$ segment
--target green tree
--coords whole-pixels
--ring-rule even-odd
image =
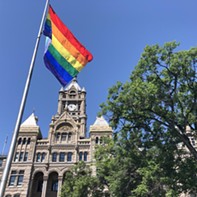
[[[182,187],[182,186],[178,184],[180,176],[178,176],[179,172],[176,171],[177,161],[174,157],[172,149],[166,150],[164,148],[157,148],[156,145],[151,147],[142,149],[138,147],[140,137],[136,131],[136,136],[132,135],[124,139],[120,135],[116,140],[112,139],[113,140],[108,139],[104,146],[97,147],[96,155],[97,171],[97,176],[100,182],[104,187],[108,188],[111,196],[118,197],[151,197],[166,196],[170,193],[173,193],[172,197],[179,196],[177,195],[183,191]],[[187,192],[188,187],[183,190]],[[188,168],[191,165],[186,165],[188,170]],[[193,171],[197,170],[196,166]],[[186,175],[191,175],[191,172]]]
[[[197,152],[191,143],[186,132],[186,127],[189,126],[191,134],[196,137],[197,125],[197,68],[196,64],[197,58],[197,48],[193,48],[187,51],[177,51],[177,42],[166,43],[162,48],[158,45],[150,46],[146,47],[135,69],[132,73],[129,81],[124,84],[119,82],[109,90],[109,94],[106,103],[101,105],[102,113],[108,117],[111,125],[115,131],[114,142],[113,146],[108,147],[104,146],[99,148],[97,155],[98,176],[108,187],[112,196],[159,196],[171,196],[175,196],[184,191],[191,191],[196,192],[197,188],[196,167]],[[182,143],[188,148],[190,155],[178,147]]]
[[[158,45],[150,46],[146,47],[140,59],[138,64],[130,77],[130,81],[123,84],[119,82],[109,90],[109,94],[107,104],[102,106],[103,113],[109,115],[111,124],[116,128],[121,126],[125,126],[129,121],[129,127],[143,129],[146,134],[148,133],[156,135],[168,133],[176,138],[174,140],[183,142],[187,147],[193,156],[197,159],[197,152],[190,142],[186,134],[186,127],[190,126],[192,135],[196,136],[197,126],[197,64],[196,66],[197,58],[197,48],[193,48],[187,51],[182,51],[176,52],[177,43],[173,42],[167,43],[162,47]],[[158,123],[160,128],[160,132],[157,131]]]
[[[93,176],[92,175],[90,167],[88,166],[83,162],[79,162],[70,170],[72,171],[68,171],[65,176],[64,181],[61,192],[61,197],[87,197],[90,195],[93,197],[98,197],[102,196],[103,191],[103,187],[100,185],[98,180],[97,177]]]
[[[197,76],[196,71],[197,49],[193,48],[187,51],[177,51],[177,42],[167,43],[162,47],[155,45],[146,47],[135,69],[132,73],[129,81],[124,84],[119,82],[109,90],[108,98],[106,103],[101,105],[102,113],[108,117],[110,123],[114,130],[114,134],[113,139],[104,139],[104,144],[97,147],[95,156],[96,162],[97,176],[91,176],[91,168],[80,162],[67,173],[65,179],[62,189],[61,197],[86,197],[90,195],[94,197],[106,195],[103,191],[107,189],[111,197],[156,197],[160,196],[173,197],[177,197],[182,192],[190,192],[197,193],[197,178],[196,174],[197,170],[197,153],[190,141],[186,132],[186,126],[191,129],[190,134],[196,137],[197,123]],[[189,152],[179,147],[186,146]]]

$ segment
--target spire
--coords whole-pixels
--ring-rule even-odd
[[[77,79],[75,76],[72,81],[70,83],[65,89],[66,90],[70,90],[74,85],[74,87],[77,91],[81,91],[81,87],[79,85],[77,81]]]
[[[109,125],[107,121],[105,120],[103,116],[99,117],[97,117],[96,120],[93,125],[90,126],[90,133],[95,132],[110,133],[112,133],[112,129]]]
[[[96,117],[96,121],[94,122],[93,126],[109,126],[109,125],[106,120],[105,120],[103,116],[99,117]]]
[[[21,125],[21,127],[34,126],[38,126],[37,123],[37,118],[34,114],[33,112]]]

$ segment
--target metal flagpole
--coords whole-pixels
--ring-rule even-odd
[[[39,46],[40,38],[42,34],[43,24],[44,26],[45,17],[47,10],[49,2],[49,0],[46,0],[46,2],[39,30],[33,54],[30,66],[29,71],[26,82],[20,107],[16,123],[15,128],[12,139],[8,155],[1,182],[0,189],[0,197],[3,197],[5,192],[6,185],[8,178],[9,173],[11,165],[13,159],[14,151],[16,144],[19,130],[23,114],[27,97],[28,92],[33,71],[35,61],[38,47]]]

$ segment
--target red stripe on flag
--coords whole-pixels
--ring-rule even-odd
[[[89,63],[93,58],[92,54],[78,41],[72,33],[61,20],[56,14],[54,10],[53,10],[51,6],[49,8],[50,17],[53,22],[56,26],[69,41],[84,57],[88,60]],[[52,31],[53,33],[53,30]]]

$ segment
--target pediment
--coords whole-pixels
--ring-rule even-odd
[[[54,125],[54,130],[58,131],[57,130],[69,131],[73,131],[77,129],[77,124],[71,115],[66,111],[65,112],[61,114],[62,115],[57,118],[56,119],[53,123]]]
[[[74,126],[67,122],[63,122],[59,124],[56,126],[56,131],[71,131],[75,128],[72,127]]]

